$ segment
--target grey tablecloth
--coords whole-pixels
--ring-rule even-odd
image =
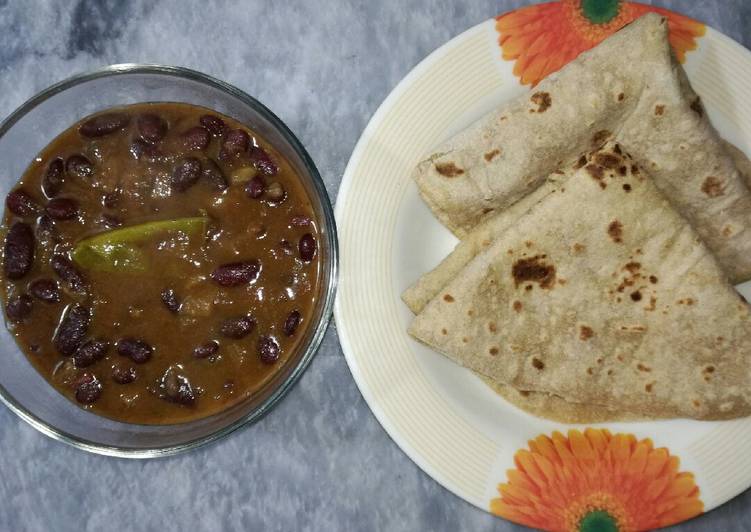
[[[458,499],[424,474],[398,449],[374,419],[351,378],[332,326],[321,350],[302,379],[270,416],[218,443],[186,455],[154,461],[130,461],[90,455],[46,438],[0,406],[0,531],[41,530],[311,530],[394,531],[517,530],[521,528],[495,518]],[[153,62],[189,66],[234,84],[265,102],[297,133],[319,166],[331,196],[335,198],[345,165],[359,136],[373,112],[398,81],[429,52],[468,27],[526,2],[508,0],[332,1],[320,0],[268,1],[147,0],[71,1],[0,0],[0,115],[5,116],[34,93],[74,73],[120,62]],[[751,42],[751,1],[662,0],[659,4],[699,18],[748,46]],[[711,513],[676,529],[680,530],[749,530],[751,494],[747,493]]]

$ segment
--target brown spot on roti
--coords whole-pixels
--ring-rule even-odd
[[[455,299],[449,294],[445,294],[443,298],[445,302],[451,303],[455,301]]]
[[[629,193],[632,189],[631,185],[627,183],[624,183],[622,187],[625,192]]]
[[[501,153],[501,150],[496,148],[484,154],[484,159],[488,162],[492,161],[493,159]]]
[[[579,169],[586,165],[587,163],[587,159],[585,155],[582,155],[575,164],[574,167],[575,169]]]
[[[638,363],[637,365],[637,369],[640,371],[645,372],[651,372],[651,368],[641,363]]]
[[[474,311],[471,309],[470,308],[467,312],[467,315],[471,317],[474,315]]]
[[[722,235],[726,237],[730,237],[733,233],[731,226],[727,225],[722,230]]]
[[[525,390],[520,390],[519,393],[521,396],[525,397],[529,396],[530,392]]]
[[[495,332],[497,331],[497,327],[495,323],[494,322],[490,322],[488,325],[488,327],[489,331],[494,333]]]
[[[702,184],[701,188],[702,192],[708,196],[713,198],[718,197],[724,194],[725,185],[723,183],[720,179],[714,176],[708,176]]]
[[[619,93],[617,97],[618,101],[623,101],[625,99],[625,95],[622,91],[621,93]]]
[[[655,284],[657,284],[658,280],[658,278],[654,275],[650,275],[649,278],[650,283]]]
[[[447,331],[444,327],[441,331],[443,335],[447,335]]]
[[[621,243],[623,235],[623,226],[621,222],[617,220],[613,220],[608,227],[607,232],[611,239],[616,243]]]
[[[532,365],[538,370],[543,370],[545,366],[543,362],[539,359],[537,358],[533,358],[532,361]]]
[[[608,130],[600,130],[593,135],[592,140],[592,145],[595,147],[599,147],[605,143],[613,134]]]
[[[588,375],[593,375],[594,372],[592,367],[588,367],[590,368],[587,368],[587,371]]]
[[[664,113],[665,109],[665,105],[656,105],[655,108],[655,115],[660,116],[662,116]]]
[[[614,169],[618,167],[621,163],[622,159],[619,157],[617,155],[605,152],[598,152],[594,157],[595,163],[599,165],[608,169]]]
[[[489,349],[489,353],[494,356],[498,354],[499,353],[499,349],[497,347],[493,347]]]
[[[624,270],[625,270],[632,274],[636,274],[640,269],[641,267],[641,263],[637,262],[631,261],[624,266]]]
[[[633,291],[630,295],[630,298],[635,302],[641,301],[642,297],[642,295],[640,291],[638,290],[634,292]]]
[[[651,393],[652,392],[654,383],[652,381],[651,383],[647,383],[645,386],[645,390],[647,393]]]
[[[523,304],[519,301],[517,300],[513,302],[513,308],[518,314],[523,308]]]
[[[580,340],[585,341],[586,341],[594,336],[594,332],[592,328],[588,326],[584,325],[580,326],[580,332],[579,336]]]
[[[573,252],[576,254],[582,253],[586,248],[586,246],[582,244],[578,243],[574,243],[573,248]]]
[[[535,282],[539,284],[541,288],[549,289],[554,285],[556,270],[554,265],[546,263],[543,256],[537,255],[537,256],[519,259],[512,265],[512,276],[514,279],[516,287],[525,282]],[[531,291],[531,284],[524,288]]]
[[[538,105],[536,110],[530,110],[531,112],[544,113],[552,104],[552,99],[549,93],[545,92],[537,92],[532,95],[530,99],[533,104]]]
[[[463,174],[464,170],[458,167],[452,162],[447,162],[445,163],[437,163],[435,166],[436,171],[440,174],[446,177],[452,178]]]
[[[701,404],[700,401],[696,400],[693,400],[692,403],[695,408],[700,408]]]

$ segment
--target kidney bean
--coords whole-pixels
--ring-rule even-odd
[[[300,227],[308,226],[312,224],[312,220],[308,216],[300,215],[296,215],[291,218],[290,223],[291,226],[295,226]]]
[[[269,177],[276,175],[279,170],[278,166],[273,161],[267,152],[258,146],[251,146],[249,153],[249,157],[254,163],[259,172]]]
[[[175,292],[172,288],[166,288],[161,291],[160,296],[161,300],[164,305],[170,312],[174,313],[178,313],[181,307],[181,303],[178,298]]]
[[[127,384],[135,381],[137,377],[137,373],[136,369],[132,366],[128,366],[117,364],[112,367],[112,378],[116,383],[121,384]]]
[[[201,359],[210,357],[214,355],[218,352],[219,346],[218,342],[212,340],[198,346],[194,348],[193,353],[193,357]]]
[[[30,225],[23,222],[16,222],[12,226],[6,236],[4,248],[4,269],[6,277],[10,279],[19,279],[25,276],[29,272],[33,265],[35,249],[35,237]]]
[[[260,336],[258,344],[258,352],[261,362],[268,364],[273,364],[279,359],[280,349],[278,342],[272,337],[268,336]]]
[[[229,185],[226,177],[217,163],[213,159],[208,159],[204,162],[201,174],[204,179],[205,179],[217,190],[222,191],[227,189]]]
[[[193,157],[189,157],[181,160],[174,168],[172,175],[172,186],[177,190],[182,192],[194,185],[199,178],[201,173],[201,164],[199,160]]]
[[[91,311],[86,307],[77,304],[68,308],[64,313],[57,330],[53,342],[58,351],[65,356],[70,356],[74,354],[83,341],[88,330],[91,318]]]
[[[136,124],[140,138],[148,144],[153,144],[163,139],[167,132],[168,126],[165,120],[153,113],[147,113],[137,116]]]
[[[72,261],[62,254],[54,254],[50,261],[51,266],[53,270],[69,287],[72,291],[81,293],[85,292],[87,288],[87,283],[85,278]]]
[[[226,337],[236,339],[240,339],[250,334],[256,322],[251,317],[245,316],[240,316],[242,317],[231,318],[224,320],[221,325],[220,330],[221,334]]]
[[[246,152],[250,143],[250,137],[244,130],[238,129],[228,131],[222,144],[222,152],[227,156],[234,156]]]
[[[294,335],[302,319],[300,312],[295,310],[290,313],[285,321],[283,328],[285,335],[289,337]]]
[[[33,308],[33,300],[28,294],[21,294],[10,298],[6,306],[6,313],[9,319],[14,322],[19,322],[28,316],[29,316]]]
[[[169,401],[188,406],[193,405],[196,400],[196,395],[187,377],[183,375],[174,367],[171,367],[166,370],[159,383],[159,389],[161,393],[161,397]]]
[[[58,303],[61,297],[59,288],[57,282],[51,279],[45,278],[41,279],[38,279],[32,282],[29,286],[29,291],[34,297],[48,303]]]
[[[263,177],[259,175],[260,176],[256,176],[247,183],[245,189],[246,193],[249,197],[253,199],[257,199],[261,197],[265,191],[266,185],[265,181]]]
[[[299,254],[301,259],[305,262],[311,262],[316,254],[316,247],[317,247],[315,238],[310,233],[306,233],[300,238],[298,246]]]
[[[109,348],[109,343],[103,340],[89,340],[79,346],[73,355],[73,362],[77,368],[82,368],[87,367],[104,358]]]
[[[104,136],[127,127],[130,122],[130,116],[124,113],[104,113],[93,117],[83,122],[79,128],[79,132],[83,137],[94,138]]]
[[[211,140],[211,136],[208,130],[201,126],[196,126],[191,128],[182,134],[182,139],[184,147],[190,150],[203,150],[207,148]]]
[[[29,217],[38,213],[40,209],[39,204],[27,193],[22,189],[16,189],[8,194],[6,198],[6,207],[14,214],[21,217]]]
[[[78,203],[76,200],[68,198],[54,198],[49,201],[46,207],[46,213],[52,218],[56,220],[69,220],[76,217],[78,214]]]
[[[251,261],[237,262],[224,264],[215,269],[211,274],[211,278],[218,284],[222,286],[236,286],[249,283],[256,280],[260,272],[261,267],[260,262],[256,260]]]
[[[282,185],[278,182],[273,182],[267,186],[265,192],[267,200],[272,204],[276,205],[282,203],[286,198],[286,191]]]
[[[93,165],[89,159],[80,154],[70,155],[66,161],[65,166],[67,174],[75,177],[83,179],[91,177],[93,175],[94,169]]]
[[[57,158],[51,161],[42,180],[41,184],[43,193],[49,198],[55,197],[60,191],[63,185],[64,179],[64,163],[62,158]]]
[[[117,351],[119,355],[127,357],[137,364],[141,364],[147,362],[151,357],[153,353],[153,347],[143,340],[135,338],[126,337],[117,341]]]
[[[75,383],[75,397],[78,402],[84,404],[89,404],[93,403],[99,399],[101,395],[103,386],[102,384],[95,375],[86,373],[81,376]]]
[[[139,138],[132,141],[130,146],[129,151],[134,159],[139,160],[143,159],[149,161],[153,161],[157,159],[162,155],[159,149],[156,145],[150,144]]]
[[[224,135],[227,127],[224,121],[218,117],[214,115],[205,114],[207,115],[202,115],[199,119],[199,123],[210,132],[212,136],[218,137]]]

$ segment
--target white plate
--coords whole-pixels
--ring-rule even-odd
[[[336,205],[341,251],[341,277],[335,315],[341,343],[350,369],[366,401],[390,436],[424,471],[452,492],[482,509],[491,510],[491,500],[500,498],[498,485],[507,481],[507,470],[515,467],[514,455],[533,438],[575,428],[530,416],[497,396],[474,375],[411,339],[405,332],[412,315],[400,299],[400,293],[450,252],[457,240],[437,222],[420,199],[409,173],[428,150],[502,103],[528,90],[513,73],[514,62],[502,60],[495,18],[466,31],[430,55],[399,84],[380,107],[365,130],[348,164]],[[635,441],[647,438],[680,459],[680,471],[692,472],[699,491],[691,494],[708,511],[751,486],[751,420],[719,422],[671,421],[611,423],[597,427],[635,436]],[[685,67],[714,124],[724,137],[751,154],[751,102],[746,96],[751,83],[751,52],[709,27],[694,51],[688,53]],[[679,521],[691,516],[676,513],[661,519]],[[646,514],[661,501],[641,502]],[[630,516],[632,523],[649,522],[644,515]],[[526,524],[545,522],[510,516]],[[751,290],[740,290],[751,297]]]

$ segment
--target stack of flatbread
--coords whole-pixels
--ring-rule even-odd
[[[417,166],[414,176],[421,194],[437,218],[462,240],[435,270],[428,272],[403,294],[404,301],[416,315],[408,331],[415,339],[476,372],[504,398],[532,413],[568,423],[675,417],[725,419],[751,415],[751,314],[732,284],[751,279],[751,204],[745,155],[720,139],[669,46],[666,20],[652,13],[637,20],[539,84],[531,94],[498,109],[444,144]]]

